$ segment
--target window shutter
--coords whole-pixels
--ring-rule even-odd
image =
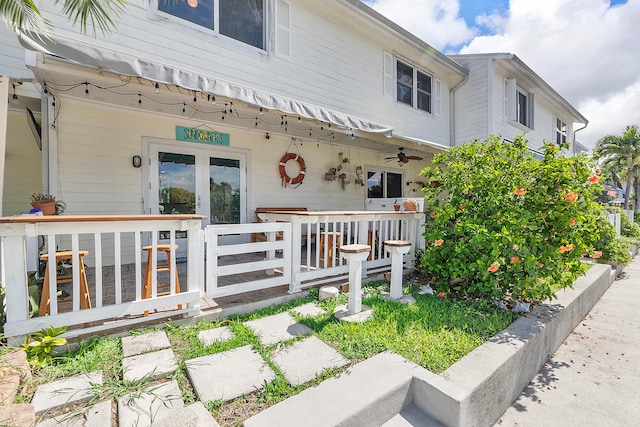
[[[534,129],[535,118],[534,114],[535,106],[535,98],[533,93],[529,93],[528,95],[528,99],[529,105],[528,104],[529,111],[529,115],[528,126],[530,129]]]
[[[276,54],[284,56],[290,56],[290,2],[283,0],[278,0],[276,7]]]
[[[395,71],[394,62],[394,58],[392,54],[387,52],[384,52],[383,64],[384,70],[383,69],[384,75],[383,89],[385,97],[393,98],[394,94],[394,88],[395,84],[394,79],[394,69]]]
[[[442,116],[442,81],[438,79],[434,79],[434,116]]]
[[[507,120],[517,120],[517,112],[516,105],[517,107],[516,96],[517,92],[515,79],[505,79],[505,112]]]

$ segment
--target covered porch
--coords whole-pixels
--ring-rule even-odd
[[[260,213],[263,223],[202,225],[202,217],[195,215],[26,216],[0,218],[2,281],[6,289],[6,314],[5,335],[20,343],[22,336],[50,326],[68,326],[68,337],[110,332],[168,320],[183,321],[221,316],[221,308],[229,308],[231,314],[243,304],[257,304],[277,298],[290,298],[314,286],[343,283],[348,280],[348,266],[340,254],[340,245],[350,243],[370,244],[373,255],[363,263],[363,276],[371,280],[390,270],[391,258],[384,248],[384,241],[402,239],[412,242],[412,249],[404,258],[405,269],[413,268],[416,249],[423,248],[422,231],[425,213],[354,211],[304,212],[283,210]],[[65,306],[53,297],[43,315],[31,317],[28,273],[40,270],[38,258],[42,255],[70,251],[67,261],[57,263],[55,257],[48,257],[48,289],[50,295],[62,295],[71,301]],[[165,269],[162,248],[178,245],[186,249],[186,257],[171,256]],[[69,279],[68,285],[58,284],[56,276],[64,270]],[[85,288],[90,304],[81,304]],[[36,238],[37,252],[27,249]],[[253,238],[258,232],[267,238],[262,241]],[[163,292],[159,291],[163,284],[169,285]]]

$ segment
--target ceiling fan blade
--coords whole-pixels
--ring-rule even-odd
[[[385,157],[384,160],[390,160],[397,159],[397,156],[392,156],[394,157]]]
[[[418,156],[415,156],[409,155],[404,157],[408,158],[406,159],[415,160],[423,160],[423,158]]]

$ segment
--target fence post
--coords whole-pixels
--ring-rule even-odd
[[[2,254],[2,283],[5,288],[6,295],[5,299],[7,324],[13,322],[25,320],[29,318],[29,304],[25,243],[25,236],[7,236],[2,239],[2,247],[0,251]],[[22,342],[22,336],[11,337],[10,345],[16,345]]]

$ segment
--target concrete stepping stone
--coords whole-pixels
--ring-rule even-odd
[[[170,349],[166,349],[124,358],[122,362],[124,372],[123,376],[125,380],[138,381],[146,377],[154,379],[160,379],[175,372],[178,367],[173,351]]]
[[[188,406],[174,410],[168,415],[153,424],[153,427],[173,427],[177,426],[186,427],[219,427],[219,425],[213,417],[200,401]]]
[[[128,357],[157,350],[165,349],[170,347],[170,343],[166,334],[164,331],[157,331],[136,336],[128,336],[122,338],[123,356]]]
[[[229,327],[226,326],[202,331],[198,334],[198,338],[202,343],[206,347],[207,347],[218,341],[225,341],[230,339],[233,337],[233,333]]]
[[[147,427],[171,414],[173,410],[184,407],[180,389],[176,381],[172,381],[157,385],[151,386],[140,392],[136,392],[122,397],[118,400],[118,423],[119,427]]]
[[[265,381],[270,381],[275,378],[275,374],[258,353],[257,354],[249,345],[226,351],[193,359],[186,360],[187,374],[200,400],[205,403],[211,401],[220,400],[227,401],[262,388]]]
[[[270,345],[293,338],[297,336],[312,333],[313,331],[305,325],[297,322],[288,312],[278,314],[242,323],[254,331],[263,345]]]
[[[326,311],[313,303],[308,303],[301,306],[293,308],[292,311],[304,317],[314,317],[319,315],[326,314]]]
[[[112,401],[110,400],[98,403],[87,408],[80,409],[78,412],[67,414],[45,420],[36,424],[36,427],[55,427],[59,426],[66,427],[83,427],[87,426],[96,427],[111,427]]]
[[[37,388],[31,403],[34,407],[36,416],[41,415],[47,411],[54,410],[67,406],[85,403],[96,396],[92,389],[94,385],[102,385],[102,372],[95,372],[87,374],[82,374],[70,377],[42,385]]]
[[[295,386],[305,383],[313,379],[324,370],[328,368],[335,368],[347,365],[350,361],[346,359],[331,347],[316,337],[312,336],[287,347],[282,348],[272,354],[271,359],[281,370],[286,379]]]

